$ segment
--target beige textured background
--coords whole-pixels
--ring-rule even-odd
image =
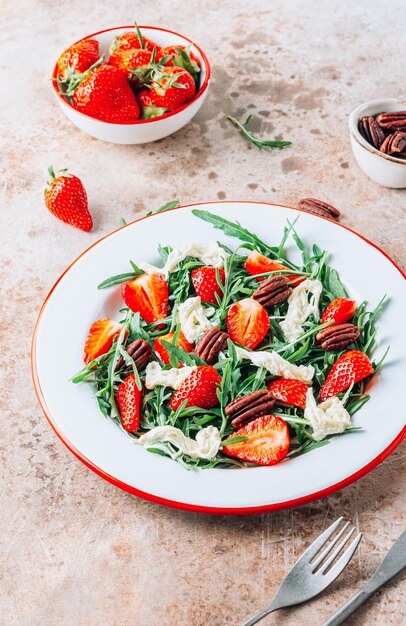
[[[364,0],[358,3],[299,1],[196,0],[146,3],[105,2],[2,0],[2,13],[6,26],[1,39],[1,145],[3,201],[1,215],[1,385],[3,405],[0,439],[4,483],[1,496],[0,623],[9,625],[144,626],[233,626],[267,602],[285,573],[310,540],[340,514],[348,516],[366,535],[351,566],[327,593],[310,604],[269,617],[263,624],[319,624],[366,579],[405,525],[406,454],[404,445],[368,476],[336,495],[297,510],[243,518],[204,516],[166,509],[137,499],[109,485],[81,465],[56,438],[41,413],[31,385],[29,360],[30,340],[39,307],[57,276],[84,248],[118,226],[120,215],[130,220],[176,197],[182,202],[238,198],[294,204],[302,196],[313,195],[334,203],[343,211],[343,221],[377,243],[405,268],[405,191],[385,190],[366,179],[353,161],[348,141],[347,116],[353,107],[364,100],[382,96],[404,96],[405,4],[403,0]],[[141,23],[162,25],[188,35],[203,46],[212,62],[213,80],[207,102],[195,120],[176,135],[153,145],[126,147],[103,144],[80,133],[62,115],[53,99],[49,78],[54,60],[66,45],[84,35],[109,26],[130,23],[134,16]],[[68,166],[85,181],[96,226],[90,235],[58,222],[44,210],[41,188],[50,162],[59,167]],[[401,624],[405,577],[378,593],[348,624]],[[271,154],[250,148],[224,118],[228,112],[239,116],[255,112],[258,132],[293,139],[292,148]],[[54,354],[55,366],[63,356],[63,334]]]

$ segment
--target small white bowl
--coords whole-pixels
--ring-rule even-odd
[[[149,26],[140,26],[143,35],[157,43],[161,47],[172,45],[178,45],[187,46],[192,43],[191,51],[198,58],[201,67],[199,88],[194,97],[180,108],[161,117],[125,123],[108,123],[96,119],[78,111],[60,94],[57,81],[58,68],[56,63],[52,75],[52,82],[55,95],[60,106],[68,118],[82,131],[98,139],[117,144],[141,144],[156,141],[174,133],[187,124],[201,107],[207,94],[210,78],[210,64],[202,49],[189,39],[172,31],[166,29]],[[108,29],[89,35],[81,39],[95,39],[99,41],[100,53],[108,55],[109,48],[115,36],[133,30],[135,26],[123,26]]]
[[[355,108],[351,113],[349,117],[349,127],[352,150],[357,163],[367,176],[379,184],[391,188],[406,188],[406,160],[400,159],[383,153],[376,149],[363,138],[358,129],[358,122],[364,116],[374,116],[382,112],[390,112],[406,110],[406,101],[395,99],[376,99],[364,103]]]

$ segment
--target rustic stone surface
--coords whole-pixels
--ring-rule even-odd
[[[386,36],[404,22],[404,1],[363,0],[359,3],[240,0],[143,4],[137,17],[128,4],[115,0],[87,4],[74,0],[64,7],[48,0],[39,3],[17,0],[4,6],[5,31],[1,40],[1,144],[3,201],[0,234],[1,269],[2,415],[0,434],[2,460],[1,571],[0,611],[2,624],[32,626],[159,626],[232,626],[268,602],[282,577],[309,542],[336,517],[343,514],[364,532],[364,539],[351,565],[329,591],[308,605],[271,615],[263,624],[319,624],[364,581],[405,526],[406,458],[404,445],[373,472],[337,495],[295,510],[257,516],[228,518],[173,511],[135,498],[109,485],[80,464],[55,436],[42,415],[31,386],[29,356],[31,334],[40,305],[56,278],[82,250],[118,226],[120,216],[132,219],[177,197],[183,203],[222,199],[252,199],[295,205],[300,198],[316,196],[330,202],[342,211],[341,220],[387,250],[399,264],[405,266],[405,192],[381,188],[363,175],[352,158],[346,120],[352,108],[367,99],[402,95],[403,66],[399,59],[399,38]],[[77,131],[61,113],[52,95],[49,78],[56,55],[70,42],[108,26],[130,23],[135,16],[141,23],[159,24],[197,39],[212,61],[213,80],[207,101],[198,116],[178,134],[152,145],[128,147],[103,144]],[[42,187],[50,161],[57,167],[67,166],[84,180],[96,226],[90,235],[64,225],[48,214],[43,206]],[[360,626],[400,624],[405,577],[376,594],[347,624]],[[294,141],[292,147],[272,154],[249,147],[224,115],[244,116],[253,112],[255,132]]]

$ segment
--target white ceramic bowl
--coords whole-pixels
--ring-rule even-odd
[[[117,144],[141,144],[156,141],[174,133],[187,124],[201,107],[207,94],[210,78],[210,64],[202,49],[189,39],[172,31],[150,26],[139,26],[144,36],[152,40],[162,47],[173,45],[181,45],[185,46],[192,44],[192,52],[199,60],[201,68],[199,89],[191,100],[176,110],[161,117],[119,124],[101,121],[77,111],[59,92],[57,81],[58,68],[56,63],[52,75],[52,82],[55,96],[60,106],[68,118],[81,130],[98,139]],[[89,38],[98,40],[101,54],[108,53],[110,45],[115,36],[134,29],[134,26],[123,26],[108,29],[88,35],[80,40]]]
[[[367,176],[379,184],[391,188],[406,188],[406,161],[383,153],[377,150],[362,137],[358,129],[358,123],[361,117],[368,115],[374,116],[379,113],[406,110],[406,101],[397,99],[376,99],[364,103],[355,108],[351,113],[349,117],[349,127],[352,150],[357,163]]]

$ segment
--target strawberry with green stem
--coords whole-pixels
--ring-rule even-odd
[[[57,62],[59,72],[58,73],[58,79],[61,83],[69,77],[67,76],[77,73],[82,73],[99,60],[99,44],[97,40],[91,39],[84,39],[66,49],[60,56]]]
[[[64,222],[85,231],[90,231],[93,225],[92,218],[88,209],[88,201],[85,189],[79,178],[69,173],[67,169],[61,169],[57,176],[52,165],[48,169],[50,179],[44,192],[45,205],[52,214],[59,219]]]

